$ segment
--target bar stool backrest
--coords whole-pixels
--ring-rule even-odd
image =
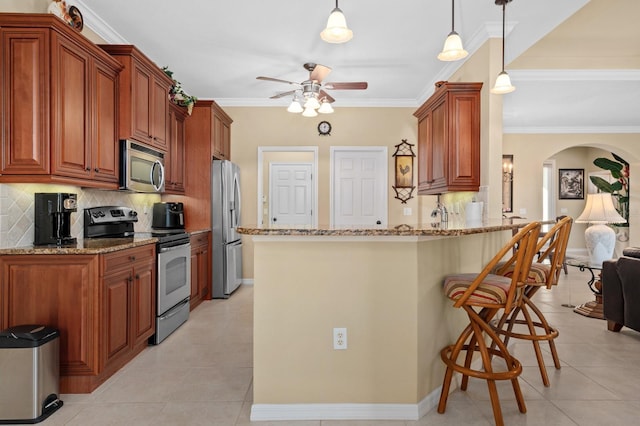
[[[475,291],[482,282],[501,262],[504,257],[511,251],[512,257],[493,273],[503,276],[502,272],[511,267],[514,269],[510,276],[512,281],[509,290],[504,308],[507,315],[518,302],[522,295],[522,289],[526,284],[530,269],[536,250],[537,242],[541,226],[541,222],[532,222],[519,230],[506,245],[504,245],[501,249],[475,278],[473,282],[465,292],[456,302],[454,306],[460,308]]]

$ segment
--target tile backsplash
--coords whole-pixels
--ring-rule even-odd
[[[162,200],[159,194],[143,194],[120,191],[108,191],[64,185],[32,184],[0,184],[0,248],[8,248],[28,246],[33,245],[34,233],[34,194],[38,192],[55,192],[76,193],[78,197],[78,211],[72,214],[72,224],[71,233],[73,237],[83,238],[83,216],[85,208],[110,205],[130,207],[138,212],[138,222],[134,224],[134,229],[137,233],[151,230],[151,216],[153,204]]]

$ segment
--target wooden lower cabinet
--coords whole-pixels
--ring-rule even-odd
[[[210,266],[211,264],[209,246],[209,240],[210,232],[205,232],[191,236],[191,287],[190,310],[192,310],[200,304],[204,300],[211,299],[211,279]]]
[[[0,256],[0,329],[22,324],[41,324],[53,327],[60,331],[60,393],[90,393],[147,346],[147,340],[155,331],[155,243],[102,255],[12,255]]]
[[[104,367],[108,368],[112,362],[119,368],[130,359],[132,353],[136,354],[146,346],[148,338],[155,333],[155,304],[156,296],[155,273],[155,246],[150,245],[139,247],[103,255],[101,259],[101,284],[103,295],[103,322],[102,335],[105,349],[102,353]],[[119,362],[123,357],[127,360],[123,363]]]

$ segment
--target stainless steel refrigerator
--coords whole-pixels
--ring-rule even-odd
[[[240,224],[241,209],[240,170],[237,165],[227,160],[212,160],[212,180],[211,184],[212,198],[212,298],[227,298],[241,285],[242,273],[242,244],[240,235],[236,229]]]

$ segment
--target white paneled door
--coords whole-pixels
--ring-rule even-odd
[[[331,147],[332,182],[331,189],[332,208],[331,213],[331,221],[334,226],[374,226],[379,225],[386,226],[387,222],[388,179],[387,168],[387,147]]]
[[[312,199],[313,193],[312,177],[313,163],[270,163],[270,200],[269,205],[270,213],[269,220],[272,225],[313,225]]]

